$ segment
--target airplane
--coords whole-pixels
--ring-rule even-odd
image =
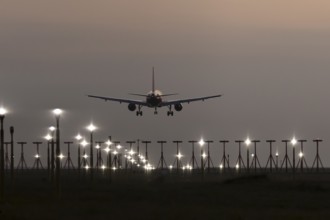
[[[166,116],[172,116],[175,114],[172,110],[172,106],[174,106],[174,109],[178,112],[182,111],[183,108],[182,103],[188,103],[198,101],[202,101],[214,98],[220,97],[223,95],[217,95],[194,98],[186,99],[171,100],[167,101],[163,100],[164,96],[165,97],[176,95],[176,93],[170,94],[163,94],[158,90],[155,89],[155,80],[154,67],[152,70],[152,91],[147,94],[148,95],[131,93],[129,94],[132,95],[146,98],[146,101],[140,100],[124,99],[118,98],[98,96],[92,95],[88,95],[88,97],[100,99],[106,101],[112,101],[122,103],[128,103],[128,108],[131,112],[137,110],[136,113],[137,116],[141,116],[144,114],[141,110],[142,106],[143,107],[155,108],[154,114],[158,114],[157,108],[168,107],[169,109]]]

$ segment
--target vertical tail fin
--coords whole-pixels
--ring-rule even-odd
[[[154,72],[154,68],[153,66],[152,73],[152,93],[155,93],[155,81]]]

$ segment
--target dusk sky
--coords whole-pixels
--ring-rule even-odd
[[[279,141],[275,145],[283,158],[284,146],[280,141],[294,136],[309,140],[305,146],[307,162],[310,166],[315,154],[315,144],[310,141],[314,138],[324,139],[321,148],[323,162],[330,166],[329,155],[330,107],[329,103],[330,87],[330,2],[326,0],[265,0],[221,0],[207,1],[187,0],[183,1],[125,0],[116,1],[110,0],[59,0],[55,1],[41,0],[1,0],[0,8],[0,104],[8,108],[10,112],[5,119],[6,137],[9,138],[9,126],[15,126],[15,140],[29,142],[26,151],[30,162],[34,153],[33,141],[43,140],[49,126],[54,125],[55,120],[50,111],[54,108],[61,108],[66,111],[61,120],[61,141],[70,141],[79,131],[83,136],[88,134],[85,128],[92,120],[99,129],[95,133],[95,140],[104,140],[110,135],[116,140],[124,141],[137,139],[152,140],[150,148],[152,163],[157,164],[159,157],[159,145],[154,142],[160,140],[184,140],[183,151],[186,162],[191,150],[187,140],[209,139],[216,141],[211,147],[216,166],[221,155],[219,139],[231,140],[228,149],[232,166],[237,158],[237,145],[232,141],[248,137],[264,141],[259,145],[260,161],[264,165],[268,155],[267,138]],[[127,109],[127,105],[88,98],[86,94],[124,98],[134,98],[127,93],[148,93],[151,89],[151,74],[154,65],[156,76],[156,87],[164,93],[180,93],[174,99],[223,94],[221,98],[183,105],[183,112],[174,112],[174,117],[166,117],[167,108],[160,108],[158,115],[153,115],[153,109],[143,109],[144,117],[138,117]],[[175,145],[169,142],[166,149],[167,159],[171,164],[174,159]],[[42,154],[46,152],[43,147]]]

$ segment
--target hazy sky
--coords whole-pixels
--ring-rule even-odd
[[[212,145],[213,159],[216,164],[221,155],[218,140],[225,139],[233,140],[246,138],[266,140],[271,139],[281,140],[294,136],[310,140],[306,146],[306,156],[309,164],[314,157],[315,149],[311,139],[319,137],[325,139],[321,149],[323,161],[330,156],[328,145],[329,130],[330,34],[330,2],[326,0],[248,0],[186,1],[122,0],[118,1],[106,0],[89,1],[85,0],[19,0],[1,0],[0,8],[0,103],[11,110],[6,119],[6,129],[13,124],[16,129],[16,140],[32,142],[41,139],[47,132],[47,127],[54,124],[54,119],[49,111],[57,106],[66,111],[61,120],[62,140],[70,140],[78,132],[87,135],[85,127],[92,121],[100,128],[95,134],[96,140],[103,140],[110,134],[114,139],[124,141],[137,139],[160,140],[184,140],[204,138],[217,141]],[[223,98],[184,105],[184,109],[173,117],[166,117],[166,109],[159,109],[159,115],[155,116],[152,109],[144,109],[144,117],[138,117],[127,109],[127,105],[107,102],[87,98],[86,94],[128,98],[130,92],[147,93],[151,88],[151,71],[153,65],[156,70],[156,87],[164,92],[178,92],[180,98],[219,94],[224,94]],[[237,156],[237,146],[232,141],[228,147],[232,165]],[[159,145],[153,143],[150,148],[153,163],[158,162]],[[268,152],[268,146],[262,141],[258,150],[264,156],[260,158],[264,165]],[[168,162],[173,162],[175,149],[171,142],[166,149]],[[190,154],[190,144],[184,143],[183,155]],[[283,157],[283,143],[275,143]],[[34,150],[30,144],[26,153],[30,156]]]

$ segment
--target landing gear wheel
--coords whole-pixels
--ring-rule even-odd
[[[168,111],[167,114],[169,116],[173,116],[174,115],[173,111]]]

